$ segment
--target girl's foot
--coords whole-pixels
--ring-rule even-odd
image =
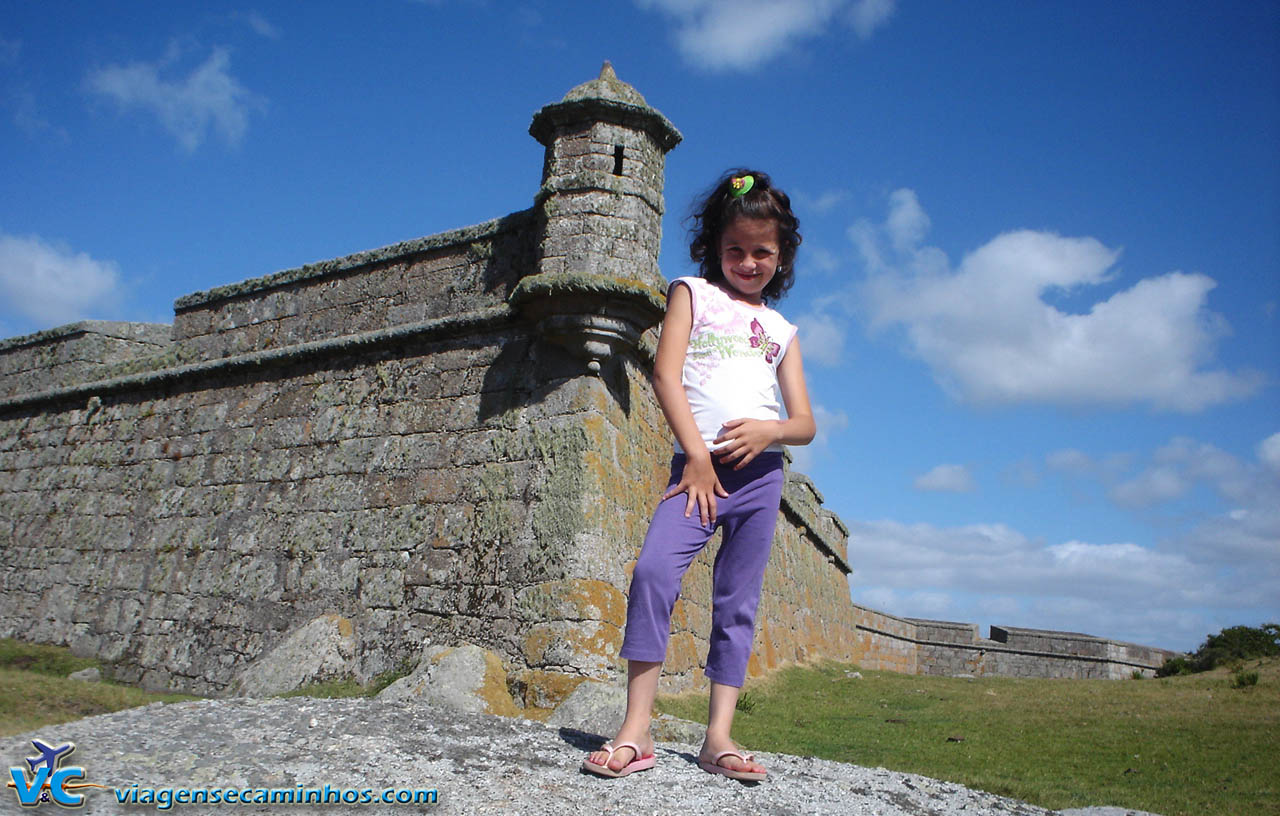
[[[609,744],[617,746],[610,757],[610,751],[600,750],[592,753],[587,757],[586,762],[592,765],[607,767],[611,771],[620,771],[639,758],[649,757],[654,754],[655,744],[647,731],[637,734],[632,734],[624,728]],[[629,747],[626,743],[634,744],[641,750],[638,758],[635,749]]]
[[[732,778],[748,781],[757,781],[766,777],[767,771],[763,766],[753,760],[751,756],[730,740],[712,739],[709,734],[699,753],[698,761],[701,768],[712,773],[719,773]]]

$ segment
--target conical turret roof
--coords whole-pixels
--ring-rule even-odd
[[[606,121],[646,131],[651,135],[665,153],[682,140],[682,136],[669,120],[646,102],[643,96],[630,85],[618,79],[610,62],[605,61],[597,78],[580,84],[571,89],[560,102],[547,105],[534,115],[529,131],[542,144],[549,145],[558,127],[578,122],[594,120]]]
[[[562,99],[563,103],[578,101],[591,98],[610,100],[640,107],[649,107],[644,97],[632,86],[618,79],[610,61],[606,60],[603,64],[599,76],[595,79],[575,86]]]

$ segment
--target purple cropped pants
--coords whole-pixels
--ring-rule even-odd
[[[688,494],[681,493],[659,502],[634,570],[629,596],[626,628],[620,656],[630,660],[661,662],[666,658],[672,612],[685,571],[719,527],[725,531],[713,568],[712,623],[705,675],[714,682],[737,687],[743,686],[754,634],[754,622],[777,519],[784,478],[782,453],[764,452],[740,471],[716,463],[716,473],[729,498],[717,498],[717,521],[711,525],[702,525],[697,507],[688,519],[684,515]],[[683,453],[673,459],[668,489],[679,483],[686,460]]]

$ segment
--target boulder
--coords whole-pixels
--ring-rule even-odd
[[[500,657],[470,643],[457,646],[428,645],[424,649],[417,667],[412,673],[390,685],[377,696],[380,701],[420,701],[467,713],[487,713],[516,717],[520,712],[507,688],[507,676]]]
[[[546,722],[550,725],[608,737],[615,735],[624,718],[626,705],[626,689],[613,683],[587,681],[579,684],[570,695],[557,706]]]
[[[236,696],[267,697],[294,690],[312,683],[346,677],[359,677],[355,665],[356,644],[353,625],[349,619],[330,613],[316,618],[287,634],[284,639],[256,659],[237,675],[232,687]]]
[[[617,732],[624,718],[627,698],[625,688],[615,684],[589,681],[581,683],[553,712],[547,720],[548,725],[575,730],[611,739]],[[705,726],[664,714],[658,714],[652,719],[651,732],[655,740],[693,744],[701,743],[705,733]]]

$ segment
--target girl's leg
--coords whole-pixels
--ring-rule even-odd
[[[739,687],[713,682],[711,686],[708,726],[700,755],[701,759],[712,760],[723,751],[739,749],[730,736],[734,714],[740,691]],[[753,761],[746,761],[733,756],[724,756],[719,761],[720,765],[730,770],[760,773],[767,772],[764,767]]]
[[[736,489],[727,485],[735,500],[727,518],[723,516],[724,536],[713,570],[713,601],[711,642],[705,672],[711,683],[708,730],[699,758],[710,760],[723,751],[738,750],[730,735],[737,700],[744,680],[754,634],[754,623],[776,524],[784,478],[781,455],[762,456],[738,474],[746,482]],[[765,769],[757,763],[725,755],[718,763],[727,769],[763,773]]]
[[[632,660],[628,664],[628,694],[626,715],[618,733],[612,742],[614,746],[624,742],[634,743],[640,747],[642,755],[651,754],[655,747],[649,731],[662,663]],[[612,770],[620,770],[636,758],[632,749],[624,748],[616,751],[610,760],[607,751],[597,751],[589,756],[589,761],[598,765],[607,763]]]
[[[667,652],[672,611],[679,594],[683,576],[698,553],[704,548],[714,532],[714,528],[703,526],[697,513],[687,518],[683,514],[688,499],[683,493],[661,501],[656,509],[633,570],[628,596],[626,629],[619,656],[630,661],[663,662]],[[677,483],[683,468],[682,457],[673,465],[670,486]]]
[[[740,473],[745,483],[736,489],[726,486],[732,494],[733,505],[726,517],[722,514],[723,540],[713,566],[712,613],[710,644],[705,672],[709,681],[739,688],[743,685],[754,636],[754,623],[777,520],[784,476],[780,454],[764,454]]]

